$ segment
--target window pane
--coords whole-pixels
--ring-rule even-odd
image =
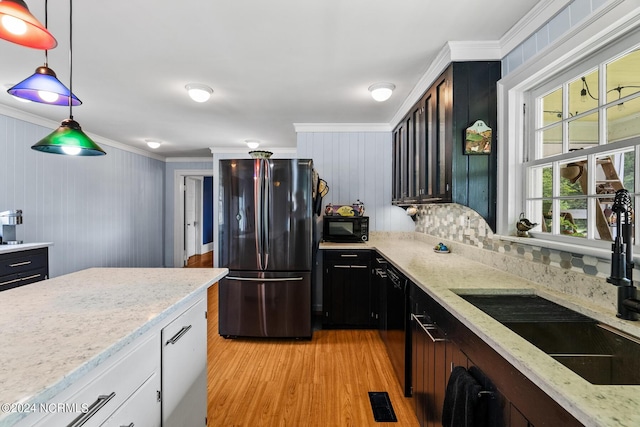
[[[598,107],[598,69],[573,81],[569,85],[569,114],[573,115],[587,111]]]
[[[587,189],[586,160],[580,160],[560,165],[560,179],[559,196],[573,196],[586,194]]]
[[[542,114],[543,121],[542,125],[545,126],[555,123],[561,120],[563,115],[562,112],[562,87],[553,92],[541,98],[541,105],[543,112],[543,116]]]
[[[640,97],[639,97],[611,107],[607,108],[607,143],[612,143],[640,136],[640,128],[637,117],[640,113]]]
[[[599,145],[598,140],[598,112],[590,114],[579,119],[569,122],[569,150],[579,149],[593,147]]]
[[[640,91],[640,83],[638,80],[638,71],[640,68],[640,50],[635,50],[607,65],[606,69],[607,71],[607,103],[612,102],[622,97],[627,96]]]
[[[560,200],[560,206],[561,210],[558,218],[560,222],[560,234],[569,235],[575,237],[586,237],[587,225],[587,200],[583,198],[584,199],[566,199]]]
[[[542,135],[543,149],[542,156],[547,157],[558,154],[562,153],[562,125],[558,125],[551,128],[542,131]]]

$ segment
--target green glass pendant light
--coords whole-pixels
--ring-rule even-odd
[[[73,101],[72,96],[72,0],[70,0],[70,7],[69,56],[70,79],[68,100],[69,110],[69,119],[63,120],[59,128],[35,144],[31,148],[35,150],[47,153],[83,156],[97,156],[104,155],[107,153],[86,135],[82,130],[78,122],[73,119],[72,108]]]

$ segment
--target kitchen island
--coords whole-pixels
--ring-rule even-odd
[[[460,294],[476,293],[487,294],[513,293],[536,294],[637,337],[640,337],[640,322],[625,321],[616,318],[614,305],[596,303],[580,296],[580,294],[596,293],[595,289],[584,289],[594,285],[592,280],[566,277],[565,273],[555,274],[550,270],[504,255],[449,241],[445,242],[452,252],[448,254],[435,253],[433,247],[440,241],[430,236],[418,233],[373,233],[368,243],[345,244],[335,243],[322,243],[319,248],[327,250],[375,249],[426,293],[527,378],[581,423],[587,426],[628,427],[640,425],[640,386],[628,385],[599,385],[591,384],[509,329],[462,298]],[[521,274],[508,273],[506,265],[516,263]],[[599,291],[615,293],[615,287],[602,280],[604,286]]]
[[[91,268],[0,293],[0,326],[5,344],[0,347],[0,403],[5,404],[0,419],[0,426],[12,425],[29,413],[15,411],[26,404],[63,403],[60,398],[77,384],[81,384],[132,347],[143,347],[149,336],[158,337],[158,343],[148,346],[154,352],[160,352],[160,329],[165,327],[174,319],[206,296],[206,289],[228,273],[225,269],[101,268]],[[31,418],[42,414],[32,414]]]

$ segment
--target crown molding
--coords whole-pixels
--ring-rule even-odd
[[[211,157],[168,157],[165,159],[165,163],[186,163],[199,162],[201,163],[206,162],[213,162],[213,158]]]
[[[450,61],[486,61],[501,60],[502,58],[500,41],[449,41],[447,44],[450,54]]]
[[[296,133],[305,132],[390,132],[392,129],[389,123],[294,123],[294,128]]]
[[[55,122],[51,120],[4,105],[0,104],[0,114],[32,124],[55,130],[60,126],[60,122]],[[100,145],[104,145],[147,157],[161,161],[165,161],[166,157],[152,153],[114,141],[86,131],[84,128],[83,132],[87,134],[90,138]]]

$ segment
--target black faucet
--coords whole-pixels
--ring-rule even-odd
[[[617,317],[627,320],[638,320],[638,315],[640,312],[640,300],[636,299],[636,289],[633,283],[633,270],[634,266],[633,259],[632,243],[633,225],[631,222],[629,213],[632,208],[631,199],[628,191],[624,189],[620,189],[616,193],[613,204],[612,210],[616,215],[616,236],[612,247],[611,274],[606,281],[618,287],[618,309]]]

